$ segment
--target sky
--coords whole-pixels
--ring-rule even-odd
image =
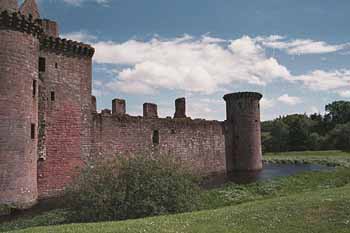
[[[261,116],[264,121],[286,114],[324,112],[325,105],[337,100],[350,100],[350,14],[350,0],[344,0],[204,0],[40,0],[39,5],[42,17],[54,20],[59,23],[61,36],[91,44],[96,50],[93,67],[93,94],[97,97],[98,109],[111,108],[111,101],[115,98],[127,99],[127,112],[131,115],[142,115],[142,103],[147,102],[156,102],[161,117],[174,116],[174,100],[179,97],[186,97],[189,117],[221,120],[225,120],[225,103],[222,98],[224,94],[241,91],[254,91],[262,93],[264,97],[261,102]]]

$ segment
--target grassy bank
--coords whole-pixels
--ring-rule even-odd
[[[296,232],[300,233],[305,232],[325,233],[334,232],[341,233],[350,231],[350,185],[345,187],[304,193],[300,194],[253,202],[212,210],[169,216],[165,216],[119,222],[111,222],[88,224],[80,224],[66,225],[51,227],[43,227],[26,229],[18,232],[25,233],[85,233],[91,232],[96,233],[109,233],[164,232],[199,232],[203,233],[212,232],[248,233],[265,232],[274,233],[287,232]]]
[[[350,205],[350,169],[346,168],[344,161],[350,160],[350,154],[336,151],[330,152],[294,152],[265,155],[265,159],[283,160],[294,159],[309,161],[324,159],[326,161],[332,159],[342,165],[333,171],[308,172],[289,177],[282,177],[271,180],[245,185],[228,184],[224,187],[202,192],[200,209],[204,211],[172,216],[166,216],[121,222],[88,224],[79,224],[33,229],[28,229],[33,227],[63,224],[69,222],[66,216],[66,210],[56,210],[43,213],[33,216],[21,217],[15,221],[0,223],[0,232],[5,232],[28,228],[25,232],[163,232],[350,232],[344,229],[350,229],[350,215],[349,211]],[[308,225],[309,228],[302,229]]]
[[[305,151],[301,152],[291,152],[271,153],[267,153],[263,155],[265,162],[278,163],[304,163],[317,164],[334,166],[338,166],[350,168],[350,152],[336,151]]]

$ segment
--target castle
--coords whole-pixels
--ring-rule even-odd
[[[20,208],[28,208],[39,200],[61,195],[65,188],[86,164],[115,155],[125,156],[150,150],[154,150],[171,155],[182,161],[190,162],[195,173],[202,174],[229,173],[233,171],[254,171],[262,168],[260,128],[260,110],[259,101],[262,97],[260,93],[242,92],[225,95],[228,119],[224,122],[193,119],[186,116],[186,106],[184,97],[176,100],[174,117],[158,118],[157,105],[150,103],[143,104],[143,117],[130,116],[126,112],[126,101],[119,98],[112,101],[112,110],[104,110],[98,114],[96,110],[96,98],[91,96],[92,82],[92,58],[95,50],[89,45],[60,38],[57,22],[41,18],[35,0],[26,0],[19,8],[17,0],[0,0],[0,204],[10,204]]]

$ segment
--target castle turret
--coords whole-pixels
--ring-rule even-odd
[[[20,9],[18,9],[18,4],[17,0],[0,0],[0,12],[5,11],[5,10],[12,13],[12,12],[16,12]]]
[[[20,208],[25,208],[29,207],[35,203],[37,199],[37,175],[38,111],[38,80],[39,36],[42,32],[40,26],[30,19],[22,16],[15,12],[2,11],[0,14],[0,127],[0,204],[10,204]],[[9,7],[16,8],[16,1],[1,1],[1,5]]]
[[[225,123],[226,132],[225,134],[227,173],[238,172],[247,172],[262,170],[261,130],[260,123],[260,107],[259,102],[262,97],[261,94],[253,92],[241,92],[224,95],[224,99],[226,102],[227,119]]]
[[[37,4],[35,0],[25,0],[21,6],[20,9],[21,14],[28,16],[32,16],[34,20],[40,18],[40,15],[39,10]]]

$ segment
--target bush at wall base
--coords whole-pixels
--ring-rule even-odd
[[[158,215],[191,211],[196,209],[199,201],[199,194],[198,179],[190,174],[188,170],[182,165],[171,158],[173,156],[156,155],[146,155],[132,156],[126,159],[119,156],[111,160],[95,163],[94,166],[87,167],[73,185],[68,189],[66,197],[71,209],[70,221],[80,221],[82,222],[120,220],[138,218]]]

